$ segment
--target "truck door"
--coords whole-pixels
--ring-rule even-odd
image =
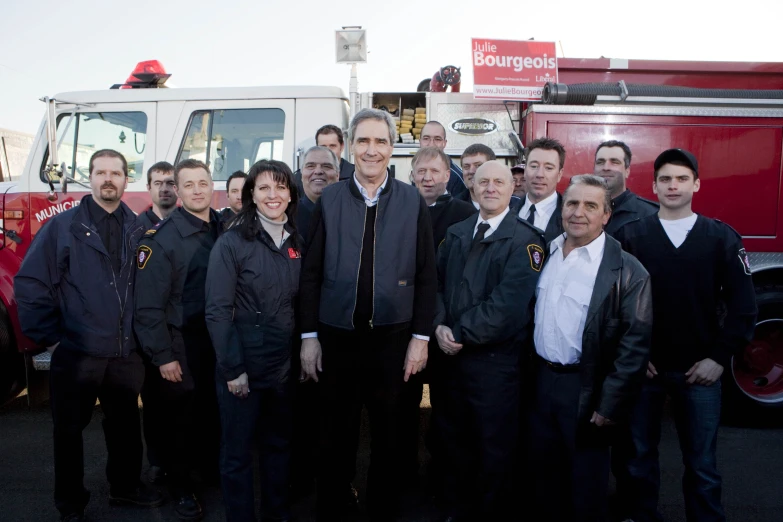
[[[188,102],[184,104],[183,116],[174,135],[183,137],[179,143],[173,143],[166,157],[173,159],[174,163],[191,158],[203,161],[210,167],[215,185],[215,193],[213,197],[213,208],[219,209],[226,206],[225,182],[231,174],[237,171],[247,172],[254,163],[262,159],[282,160],[290,166],[294,164],[294,100],[227,100]]]
[[[128,164],[128,185],[123,199],[137,214],[150,204],[146,186],[146,168],[155,162],[156,103],[106,103],[88,107],[58,106],[57,125],[58,151],[58,162],[65,164],[66,175],[73,180],[67,185],[67,194],[63,194],[60,180],[54,182],[57,198],[53,201],[47,198],[50,184],[42,172],[49,161],[48,146],[44,149],[38,158],[32,158],[34,167],[30,177],[30,229],[34,236],[47,219],[79,203],[82,197],[89,192],[89,161],[92,154],[101,149],[113,149],[123,154]]]

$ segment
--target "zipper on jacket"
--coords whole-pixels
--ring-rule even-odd
[[[371,316],[369,321],[369,325],[370,329],[373,329],[374,310],[375,299],[376,300],[375,290],[376,268],[375,270],[376,258],[376,252],[377,230],[377,223],[380,217],[380,205],[381,201],[379,196],[377,205],[376,216],[373,226],[374,233],[373,242],[373,259],[372,268],[373,272],[372,277],[372,292],[373,290],[372,298],[373,296],[372,303]]]
[[[358,293],[359,279],[361,266],[361,262],[363,250],[363,238],[366,231],[367,206],[365,202],[365,215],[364,219],[363,224],[362,240],[360,248],[360,256],[359,263],[357,269],[356,286],[354,307],[351,319],[352,329],[353,327],[355,330],[354,317],[356,311],[356,307],[358,300]]]

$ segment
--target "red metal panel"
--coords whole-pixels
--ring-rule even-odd
[[[559,83],[570,83],[617,82],[623,79],[626,83],[664,85],[673,85],[703,88],[748,89],[783,89],[783,63],[745,62],[699,62],[643,60],[628,60],[628,69],[610,68],[610,60],[606,58],[595,59],[559,58],[558,63]]]
[[[666,148],[680,147],[692,151],[700,161],[701,190],[694,198],[694,211],[725,221],[745,236],[764,236],[746,238],[746,246],[752,251],[783,252],[783,216],[779,213],[783,140],[783,120],[740,118],[725,118],[555,114],[533,113],[527,119],[528,139],[544,135],[556,138],[563,142],[567,150],[564,178],[558,188],[563,191],[572,175],[592,172],[595,148],[600,142],[610,139],[624,140],[632,148],[633,156],[629,188],[642,196],[656,200],[652,192],[652,168],[655,157]]]

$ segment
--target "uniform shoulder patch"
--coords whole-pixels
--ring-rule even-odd
[[[144,233],[145,236],[149,236],[154,235],[157,231],[157,229],[153,228],[148,230]]]
[[[744,271],[746,275],[752,275],[751,267],[749,261],[748,255],[745,248],[740,248],[738,252],[738,256],[741,263]]]
[[[529,244],[527,247],[531,268],[539,273],[541,271],[544,259],[544,252],[543,248],[536,244]]]
[[[152,250],[149,246],[145,245],[140,245],[137,250],[137,269],[144,269],[152,254]]]

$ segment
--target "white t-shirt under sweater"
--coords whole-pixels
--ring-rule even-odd
[[[697,220],[698,215],[694,213],[689,217],[676,220],[669,220],[659,219],[661,224],[670,240],[675,247],[675,248],[679,248],[685,240],[688,234],[693,227]]]

